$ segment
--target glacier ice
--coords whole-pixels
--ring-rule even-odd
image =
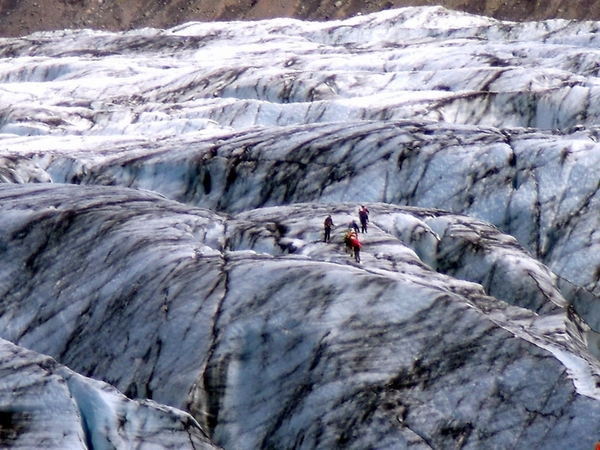
[[[187,23],[168,30],[148,29],[117,33],[89,30],[63,30],[1,40],[0,66],[0,350],[4,354],[0,377],[0,445],[45,448],[557,448],[589,449],[600,439],[600,345],[598,198],[599,134],[598,23],[557,20],[524,23],[504,22],[433,7],[411,7],[324,23],[281,19],[252,22]],[[344,252],[342,234],[363,203],[371,210],[369,232],[362,235],[361,265]],[[323,219],[330,213],[334,219],[333,243],[323,243]]]

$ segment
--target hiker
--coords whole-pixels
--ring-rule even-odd
[[[331,228],[334,226],[333,221],[331,215],[328,215],[325,220],[324,223],[324,242],[328,243],[331,239]]]
[[[366,234],[367,230],[367,225],[369,221],[369,211],[364,205],[358,210],[359,217],[361,224],[361,232]]]
[[[361,243],[360,243],[358,238],[358,234],[352,231],[349,234],[348,239],[353,252],[354,257],[356,262],[360,264],[360,251]]]
[[[359,227],[356,221],[354,220],[349,224],[348,229],[351,230],[355,231],[357,234],[359,231]]]
[[[353,250],[351,238],[352,236],[356,236],[356,232],[349,228],[346,232],[344,236],[344,240],[343,241],[345,245],[345,252],[350,254],[350,256],[354,256],[354,252]]]

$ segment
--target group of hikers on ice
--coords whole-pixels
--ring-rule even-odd
[[[359,230],[363,233],[367,233],[369,218],[369,211],[365,206],[361,206],[358,212],[359,220],[361,225],[359,229],[358,223],[354,220],[350,223],[347,230],[344,235],[344,242],[346,250],[354,258],[357,263],[360,263],[360,249],[362,245],[358,237]],[[331,215],[328,215],[324,222],[324,242],[331,242],[331,230],[334,225]]]

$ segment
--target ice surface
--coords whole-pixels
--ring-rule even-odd
[[[0,445],[45,448],[542,448],[589,449],[600,439],[600,347],[598,196],[599,136],[598,23],[565,21],[511,23],[430,7],[414,7],[325,23],[282,19],[253,22],[189,23],[167,30],[146,29],[120,33],[87,30],[41,33],[1,41],[0,60],[0,329],[4,365],[0,373]],[[345,250],[342,237],[361,204],[370,210],[369,232],[361,234],[361,264],[355,263]],[[333,215],[332,243],[323,243],[323,219]]]

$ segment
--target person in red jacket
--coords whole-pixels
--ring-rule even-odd
[[[358,263],[360,263],[360,249],[362,245],[361,244],[358,238],[358,234],[354,232],[350,232],[348,238],[350,245],[352,248],[355,260]]]

